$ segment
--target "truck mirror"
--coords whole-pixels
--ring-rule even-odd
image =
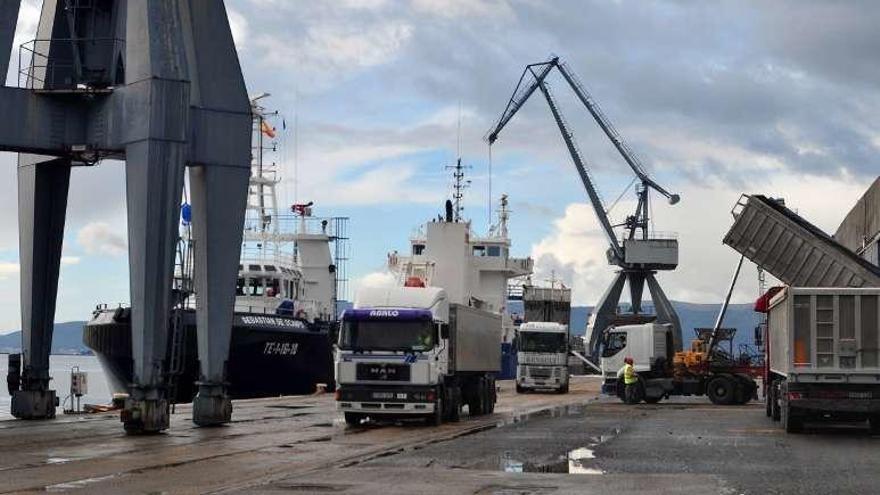
[[[449,328],[448,324],[444,323],[440,323],[442,324],[439,324],[439,330],[440,338],[443,339],[448,339],[449,337]]]

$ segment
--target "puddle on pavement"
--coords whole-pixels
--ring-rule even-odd
[[[500,470],[510,473],[552,473],[598,475],[605,474],[603,470],[596,466],[596,458],[595,449],[619,435],[621,430],[617,428],[610,433],[591,438],[587,446],[573,449],[561,454],[554,459],[544,462],[535,462],[518,460],[511,452],[504,452],[500,459]]]
[[[593,450],[588,448],[578,448],[559,456],[556,460],[545,462],[523,462],[513,458],[509,454],[505,454],[501,459],[501,470],[508,473],[549,473],[600,475],[605,472],[597,467],[589,465],[596,459]]]
[[[496,425],[500,427],[507,425],[519,423],[537,419],[548,419],[559,418],[569,416],[582,416],[585,412],[586,404],[569,404],[571,405],[558,406],[540,410],[539,411],[516,414],[511,417],[502,420]]]

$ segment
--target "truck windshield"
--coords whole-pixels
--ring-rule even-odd
[[[627,336],[627,332],[611,332],[606,334],[602,354],[603,357],[612,357],[626,347]]]
[[[518,350],[524,352],[548,352],[557,353],[566,351],[567,341],[567,336],[563,333],[535,332],[524,332],[520,331],[518,339]]]
[[[426,351],[432,349],[435,344],[435,332],[434,325],[429,321],[344,321],[339,341],[340,348],[346,350],[377,350],[400,351]]]

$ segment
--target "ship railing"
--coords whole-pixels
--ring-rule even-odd
[[[243,269],[247,269],[247,264],[257,264],[264,265],[269,264],[283,266],[290,269],[296,268],[296,257],[294,253],[274,247],[270,248],[262,247],[257,247],[252,245],[246,244],[241,249],[240,263]]]

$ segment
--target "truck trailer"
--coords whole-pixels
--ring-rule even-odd
[[[843,421],[867,421],[873,432],[880,432],[880,320],[880,288],[813,288],[785,287],[770,300],[767,344],[766,413],[774,420],[780,421],[787,433],[802,431],[805,422],[824,420]]]
[[[496,400],[495,376],[500,370],[500,355],[502,332],[500,315],[458,304],[450,304],[445,290],[434,287],[394,287],[390,288],[364,288],[359,291],[353,309],[343,312],[335,365],[337,381],[336,404],[348,424],[357,424],[366,418],[377,419],[422,417],[435,426],[445,420],[458,421],[463,406],[467,405],[469,414],[475,416],[493,412]]]

